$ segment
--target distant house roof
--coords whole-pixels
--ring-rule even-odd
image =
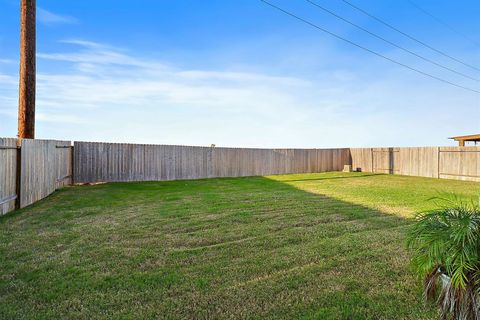
[[[449,138],[459,142],[459,145],[463,146],[465,143],[466,142],[480,142],[480,134],[473,134],[475,135],[471,135],[457,136]]]

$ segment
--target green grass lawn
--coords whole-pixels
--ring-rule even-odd
[[[454,192],[466,198],[478,198],[480,183],[358,173],[324,173],[263,177],[139,183],[121,183],[65,188],[32,206],[0,218],[0,319],[38,318],[43,319],[73,318],[77,319],[114,318],[129,319],[152,318],[179,319],[269,318],[336,319],[435,319],[436,311],[422,302],[421,281],[408,269],[409,257],[404,244],[404,233],[414,212],[434,208],[435,202],[428,200],[442,192]]]

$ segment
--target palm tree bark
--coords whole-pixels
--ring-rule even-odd
[[[18,138],[28,138],[33,139],[35,136],[35,103],[36,81],[36,0],[21,0],[21,23],[20,46],[20,71],[19,94],[18,129]]]

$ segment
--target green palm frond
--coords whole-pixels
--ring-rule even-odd
[[[441,197],[443,204],[438,210],[420,213],[416,216],[415,221],[407,235],[407,246],[413,253],[412,264],[416,271],[425,277],[424,288],[424,295],[427,300],[437,299],[442,319],[480,319],[480,302],[479,298],[480,290],[480,207],[477,203],[463,201],[453,196]]]

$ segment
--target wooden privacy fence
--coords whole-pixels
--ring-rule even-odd
[[[185,146],[151,145],[80,142],[79,142],[74,142],[74,181],[80,183],[97,182],[132,181],[195,179],[203,178],[253,176],[292,173],[303,173],[333,171],[341,170],[344,164],[349,163],[349,149],[258,149],[236,148],[195,147]]]
[[[60,187],[71,184],[72,173],[71,142],[67,141],[41,140],[37,140],[23,139],[21,147],[20,192],[20,207],[24,207],[33,203],[47,196]]]
[[[366,172],[407,175],[438,178],[480,181],[480,147],[361,148],[341,149],[265,149],[201,147],[80,142],[75,142],[73,148],[70,141],[38,140],[23,139],[20,146],[15,138],[0,138],[0,215],[18,208],[23,208],[47,196],[60,187],[76,183],[114,182],[119,181],[146,181],[270,175],[275,174],[304,173],[339,171],[347,164]]]
[[[122,144],[106,143],[75,142],[73,148],[70,141],[38,140],[24,139],[17,147],[17,139],[3,138],[0,141],[0,214],[4,214],[17,208],[23,208],[47,196],[60,187],[76,182],[83,183],[127,181],[144,181],[190,179],[217,177],[233,177],[293,173],[301,173],[335,171],[341,170],[344,164],[349,163],[349,149],[257,149],[221,148],[157,145]]]
[[[15,204],[17,201],[17,161],[19,156],[19,152],[17,148],[17,139],[9,138],[0,138],[0,216],[15,209]]]
[[[352,168],[359,168],[363,171],[367,172],[397,174],[415,176],[438,178],[476,181],[480,181],[480,147],[418,147],[416,148],[354,148],[350,149]]]
[[[17,208],[23,208],[49,195],[58,188],[72,183],[72,152],[71,142],[67,141],[41,140],[36,140],[24,139],[18,147],[17,144],[17,139],[9,138],[0,138],[0,215],[4,214]]]

